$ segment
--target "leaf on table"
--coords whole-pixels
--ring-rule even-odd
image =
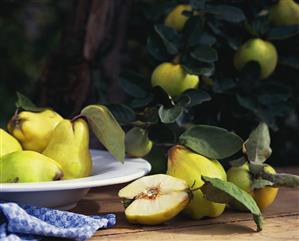
[[[255,222],[257,226],[257,231],[261,231],[263,227],[263,221],[262,214],[260,210],[252,196],[246,192],[241,189],[233,183],[221,180],[221,179],[202,176],[202,178],[205,182],[201,189],[206,198],[211,201],[219,203],[224,203],[230,205],[237,203],[245,208],[252,213]]]
[[[183,145],[202,155],[207,157],[211,159],[223,159],[232,155],[241,149],[243,141],[239,136],[225,129],[213,126],[203,125],[199,125],[190,128],[183,133],[179,138],[179,142]]]
[[[124,132],[115,118],[106,106],[100,105],[89,105],[84,108],[81,112],[82,115],[86,117],[91,127],[93,132],[101,143],[102,143],[115,158],[120,161],[123,161],[125,156],[125,134]]]
[[[272,152],[271,148],[270,147],[270,138],[269,129],[266,123],[262,122],[257,126],[257,128],[256,129],[252,131],[249,137],[246,141],[243,146],[243,150],[244,154],[246,154],[249,161],[253,162],[262,163],[269,158]]]

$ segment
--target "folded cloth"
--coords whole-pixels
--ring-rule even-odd
[[[21,205],[10,202],[6,203],[0,202],[0,241],[34,241],[41,240],[42,237],[55,237],[73,239],[73,240],[82,241],[90,238],[98,229],[112,227],[116,222],[116,218],[114,214],[110,214],[99,216],[89,216],[46,208],[41,208],[28,205]]]

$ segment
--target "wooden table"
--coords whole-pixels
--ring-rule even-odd
[[[116,186],[92,189],[88,195],[84,198],[74,210],[79,213],[95,215],[95,214],[114,213],[117,215],[117,224],[112,228],[98,231],[91,240],[111,241],[124,240],[179,240],[183,241],[192,240],[202,241],[209,240],[256,240],[282,240],[299,241],[299,189],[291,189],[281,188],[275,202],[269,208],[264,211],[264,230],[261,232],[255,232],[256,228],[251,215],[247,213],[232,212],[227,210],[224,214],[217,218],[200,220],[192,220],[181,216],[166,224],[157,226],[138,226],[127,223],[123,212],[124,210],[117,196],[117,192],[123,185]],[[294,168],[280,169],[279,172],[286,172],[295,174],[299,174],[299,167]]]

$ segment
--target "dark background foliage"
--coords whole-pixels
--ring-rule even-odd
[[[96,102],[106,104],[126,129],[133,125],[140,125],[148,128],[150,137],[157,144],[147,158],[154,161],[154,168],[162,171],[166,162],[159,161],[168,147],[185,128],[193,124],[204,124],[220,126],[237,133],[245,139],[253,128],[261,121],[265,121],[271,128],[273,154],[270,161],[275,165],[299,165],[299,137],[299,80],[299,39],[298,28],[272,26],[264,13],[278,1],[264,0],[224,0],[210,1],[196,0],[184,1],[142,0],[130,1],[104,0],[97,4],[93,1],[87,1],[83,7],[82,1],[68,0],[55,1],[45,0],[36,1],[32,0],[22,1],[2,0],[0,10],[0,108],[1,112],[0,125],[4,127],[15,109],[16,91],[20,91],[34,100],[38,105],[51,106],[68,117],[77,113],[85,104]],[[173,60],[178,54],[185,70],[201,75],[201,83],[198,91],[188,91],[173,101],[159,88],[152,89],[150,85],[151,72],[159,63]],[[258,79],[259,68],[255,63],[250,64],[240,73],[235,70],[232,63],[234,53],[241,44],[254,36],[269,40],[276,46],[279,56],[279,63],[273,74],[265,80]],[[190,3],[194,9],[205,12],[205,16],[194,16],[190,18],[182,32],[178,33],[163,24],[163,20],[169,11],[178,3]],[[92,13],[103,17],[101,24],[92,24],[89,17]],[[87,48],[93,53],[91,58],[86,52]],[[77,8],[84,14],[74,14]],[[87,37],[95,35],[95,39]],[[77,25],[79,30],[75,31]]]

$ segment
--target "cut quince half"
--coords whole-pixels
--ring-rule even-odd
[[[119,191],[118,195],[122,200],[125,207],[125,214],[128,221],[132,223],[137,223],[141,224],[154,225],[163,223],[173,218],[185,208],[191,199],[192,194],[187,183],[183,180],[162,174],[158,174],[141,178],[131,183]]]

